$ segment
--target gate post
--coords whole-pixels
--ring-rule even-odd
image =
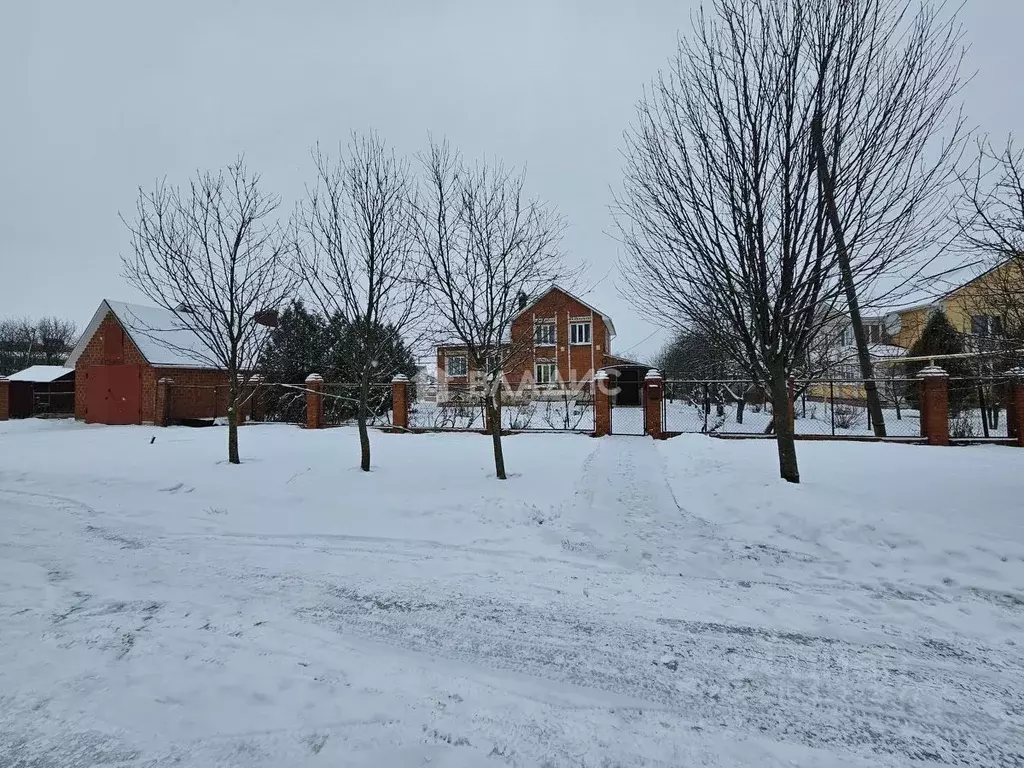
[[[921,391],[920,418],[922,436],[926,437],[929,445],[949,446],[948,385],[948,373],[939,366],[927,366],[918,373]]]
[[[1015,438],[1017,447],[1024,447],[1024,368],[1018,367],[1008,372],[1009,380],[1009,396],[1007,406],[1007,419],[1008,437]]]
[[[322,394],[323,378],[318,374],[312,373],[305,379],[306,395],[307,417],[306,425],[308,429],[319,429],[323,428],[323,413]]]
[[[602,437],[611,434],[611,405],[609,389],[609,374],[603,370],[598,370],[594,376],[594,437]]]
[[[392,388],[392,423],[395,428],[400,429],[404,431],[408,430],[409,420],[408,416],[409,412],[408,395],[409,379],[403,374],[398,374],[393,377],[391,384]]]
[[[10,405],[9,392],[9,380],[5,377],[0,376],[0,421],[7,421],[9,418]]]
[[[168,427],[171,398],[171,387],[174,381],[168,377],[162,377],[157,383],[154,422],[156,426],[163,427]]]
[[[644,410],[645,432],[655,439],[664,439],[662,422],[663,404],[663,377],[657,369],[651,369],[645,374],[644,385]]]

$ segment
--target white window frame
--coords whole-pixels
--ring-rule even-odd
[[[554,322],[537,322],[534,327],[534,345],[543,347],[556,346],[557,342],[557,324]],[[550,329],[550,334],[544,334],[550,337],[550,341],[541,341],[541,329]]]
[[[559,377],[557,363],[548,361],[534,362],[534,373],[535,381],[538,386],[557,386],[559,382]],[[548,376],[542,376],[541,371],[543,369],[548,372]]]
[[[468,355],[446,355],[445,360],[445,371],[447,376],[455,378],[468,377]],[[457,360],[461,361],[462,373],[455,373],[453,370],[453,362]]]
[[[575,321],[570,324],[570,343],[573,345],[590,345],[592,342],[592,323],[589,321]],[[578,329],[585,329],[585,340],[579,340]]]

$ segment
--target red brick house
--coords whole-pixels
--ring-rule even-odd
[[[616,333],[610,317],[558,286],[554,285],[534,300],[523,299],[520,310],[511,323],[508,346],[502,355],[508,359],[503,368],[503,387],[514,393],[524,388],[540,395],[558,395],[566,390],[590,389],[596,370],[613,368],[623,382],[634,379],[638,385],[649,366],[611,355],[611,343]],[[437,347],[437,361],[439,398],[446,388],[481,387],[484,378],[469,358],[465,346],[453,344]]]
[[[66,365],[75,369],[75,417],[86,422],[108,424],[139,424],[155,422],[158,407],[157,382],[164,377],[173,380],[166,412],[171,420],[205,420],[227,415],[228,379],[226,372],[210,362],[203,344],[193,332],[183,327],[172,312],[163,309],[103,300],[68,359]]]

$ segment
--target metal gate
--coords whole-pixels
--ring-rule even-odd
[[[113,425],[141,424],[141,365],[97,365],[88,368],[86,386],[86,420],[90,422]]]
[[[644,405],[621,405],[611,402],[611,435],[633,435],[642,436],[646,434],[645,415]]]

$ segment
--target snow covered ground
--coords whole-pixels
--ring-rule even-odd
[[[225,435],[221,428],[90,427],[68,422],[0,422],[0,767],[9,768],[224,766],[1011,766],[1024,760],[1024,451],[992,446],[948,449],[901,445],[798,444],[804,485],[779,483],[773,444],[761,441],[723,441],[692,434],[661,443],[642,438],[523,434],[505,439],[510,481],[491,480],[488,438],[474,434],[374,435],[375,472],[359,474],[354,430],[306,431],[283,425],[248,426],[241,431],[242,467],[223,465]]]

